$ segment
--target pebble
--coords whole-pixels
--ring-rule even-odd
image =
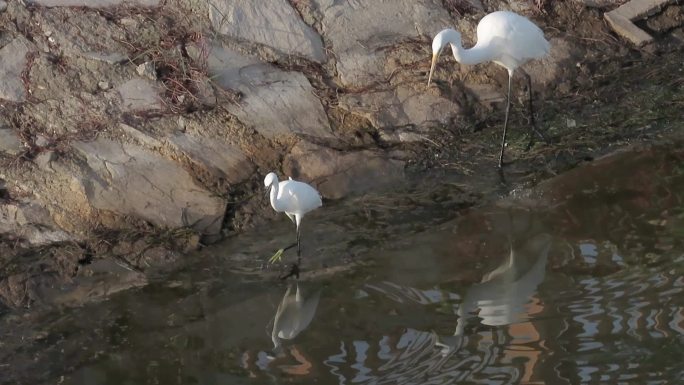
[[[145,63],[138,65],[136,68],[137,73],[142,76],[146,77],[153,80],[156,80],[156,72],[154,63],[150,62],[145,62]]]

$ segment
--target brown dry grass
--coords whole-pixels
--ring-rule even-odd
[[[114,23],[125,32],[126,38],[118,41],[127,49],[130,62],[136,65],[151,63],[154,67],[155,75],[164,87],[164,100],[170,113],[183,113],[192,112],[203,108],[200,95],[203,88],[210,87],[208,83],[210,78],[207,72],[207,63],[208,51],[206,45],[206,38],[194,19],[192,11],[177,4],[171,5],[164,1],[158,8],[151,8],[123,6],[98,10],[101,15]],[[198,47],[200,51],[198,57],[192,58],[188,52],[190,44]],[[124,20],[134,20],[133,25],[127,24]]]

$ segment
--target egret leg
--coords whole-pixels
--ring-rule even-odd
[[[297,264],[299,264],[301,260],[301,238],[299,229],[297,229],[297,255],[298,259],[297,260]]]
[[[534,133],[543,141],[548,142],[547,138],[537,129],[537,127],[533,102],[532,85],[531,79],[530,75],[523,70],[520,71],[526,77],[528,89],[528,100],[529,118],[531,126],[530,137],[530,141],[527,146],[526,151],[530,149],[534,143]]]
[[[506,108],[504,125],[503,132],[501,147],[500,157],[499,162],[499,168],[502,168],[503,164],[504,151],[505,147],[507,130],[507,126],[509,118],[509,114],[511,101],[511,90],[512,76],[512,72],[509,72],[508,83],[507,104]]]

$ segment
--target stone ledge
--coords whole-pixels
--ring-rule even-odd
[[[674,2],[674,0],[633,0],[624,4],[612,11],[605,13],[604,17],[614,31],[632,42],[638,46],[642,46],[653,41],[653,37],[635,25],[633,21],[649,16],[657,12],[667,5]]]

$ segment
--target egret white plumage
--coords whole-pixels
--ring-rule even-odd
[[[301,256],[301,243],[300,228],[301,222],[305,214],[321,206],[322,202],[321,197],[318,191],[307,183],[296,181],[291,179],[279,182],[277,175],[273,171],[265,176],[264,183],[265,187],[270,189],[270,201],[271,205],[276,212],[283,212],[296,224],[296,240],[298,260],[297,265],[299,264]],[[282,252],[278,252],[271,260],[279,260]]]
[[[507,102],[502,141],[499,168],[503,165],[503,160],[510,106],[512,78],[515,70],[520,66],[530,60],[540,58],[549,53],[550,45],[544,36],[543,31],[528,19],[515,13],[507,11],[499,11],[488,14],[477,25],[477,42],[471,49],[463,49],[460,33],[452,29],[444,29],[433,38],[432,49],[433,53],[428,82],[429,87],[439,55],[447,43],[451,46],[454,57],[459,63],[469,65],[491,61],[507,69],[508,73],[508,85]],[[529,75],[523,72],[528,81],[529,95],[529,104],[532,121],[532,128],[539,136],[543,137],[534,126],[532,107],[531,81]]]

